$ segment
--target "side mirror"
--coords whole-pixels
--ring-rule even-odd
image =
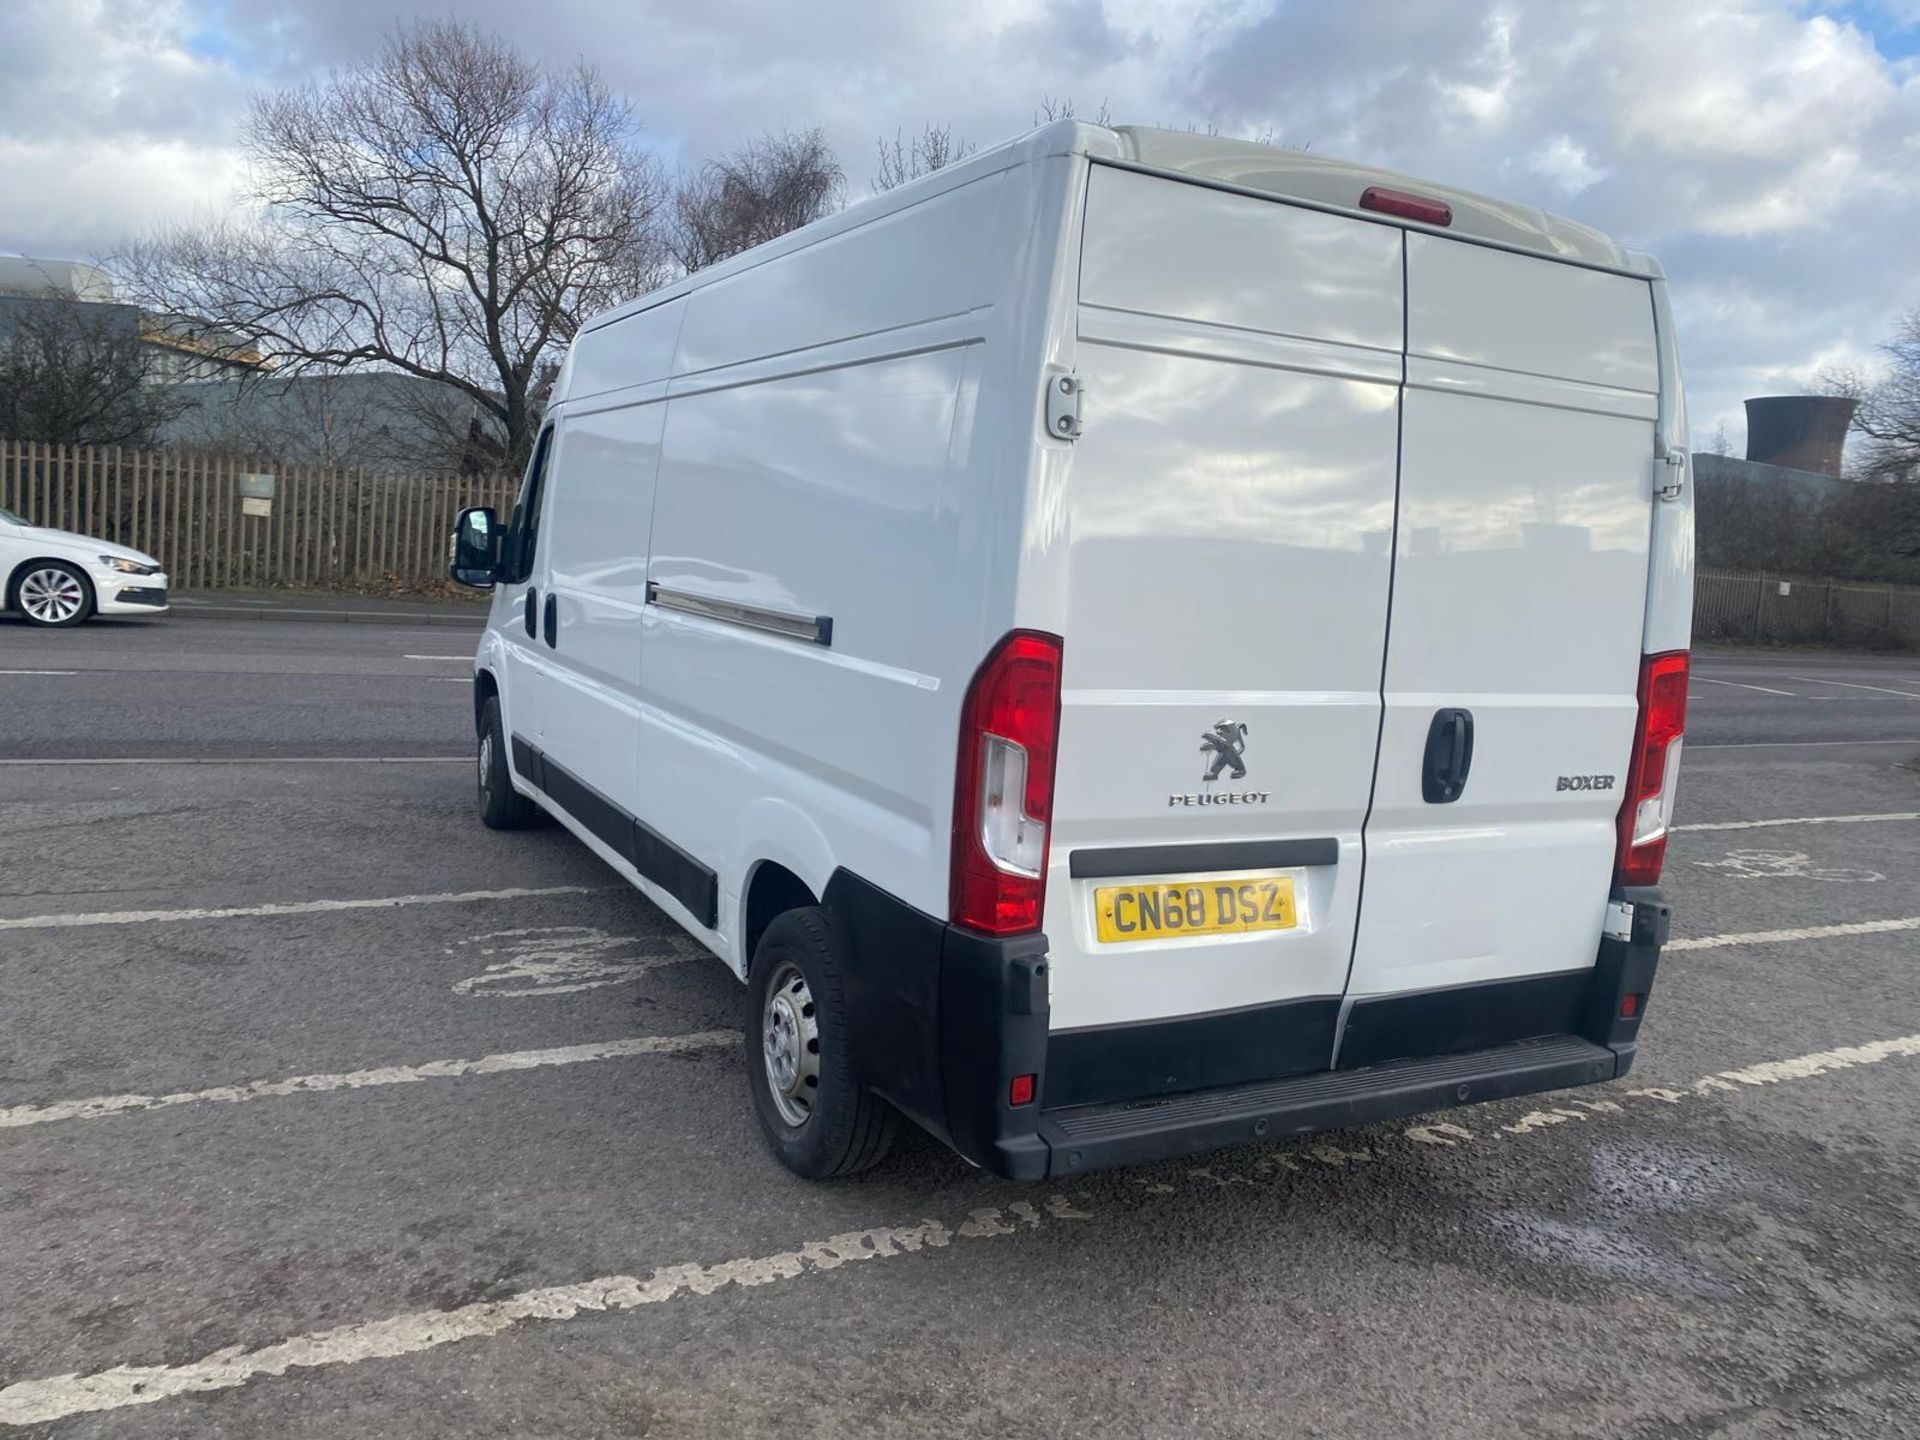
[[[499,578],[503,533],[496,514],[490,507],[473,507],[460,512],[450,540],[448,574],[454,582],[480,589],[491,589]]]

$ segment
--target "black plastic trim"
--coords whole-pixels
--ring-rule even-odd
[[[168,593],[163,587],[124,587],[112,598],[122,603],[154,607],[165,607],[168,602]]]
[[[1138,1023],[1054,1031],[1048,1049],[1043,1104],[1050,1108],[1153,1098],[1181,1092],[1270,1080],[1329,1067],[1342,1001],[1337,995]]]
[[[1471,1051],[1536,1037],[1577,1032],[1593,973],[1588,969],[1358,1000],[1352,1005],[1340,1041],[1337,1068],[1352,1069],[1404,1058],[1436,1056]]]
[[[843,983],[852,1047],[865,1084],[969,1160],[1006,1178],[1035,1179],[1046,1173],[1046,1148],[1036,1135],[1039,1105],[1011,1106],[1008,1084],[1017,1075],[1034,1074],[1044,1086],[1049,1024],[1047,940],[1042,933],[1003,938],[980,935],[929,915],[843,868],[831,876],[822,901],[834,916],[845,947]]]
[[[1339,859],[1339,846],[1336,838],[1321,838],[1080,849],[1069,853],[1069,874],[1072,879],[1259,869],[1275,869],[1334,865]]]
[[[1044,1111],[1038,1133],[1049,1147],[1047,1174],[1057,1176],[1193,1153],[1232,1144],[1348,1126],[1608,1080],[1624,1072],[1626,1058],[1576,1035],[1557,1035],[1459,1055],[1401,1061],[1361,1070],[1324,1071],[1287,1079],[1176,1096],[1154,1104],[1125,1104]]]
[[[629,863],[644,877],[662,888],[710,930],[717,925],[717,873],[515,734],[511,741],[514,769]]]

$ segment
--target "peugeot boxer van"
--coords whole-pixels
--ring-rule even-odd
[[[1693,572],[1690,471],[1674,330],[1660,266],[1589,228],[1532,208],[1317,156],[1190,134],[1059,122],[889,192],[592,320],[572,345],[511,518],[467,511],[452,541],[452,574],[495,591],[474,674],[480,818],[496,828],[551,814],[743,980],[748,1087],[771,1150],[802,1176],[831,1177],[875,1164],[904,1115],[995,1174],[1034,1179],[1619,1078],[1631,1065],[1669,915],[1657,889],[1682,743]]]

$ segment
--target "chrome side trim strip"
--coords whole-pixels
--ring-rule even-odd
[[[832,617],[794,614],[668,588],[650,581],[647,587],[647,603],[672,611],[696,616],[826,647],[832,644]]]

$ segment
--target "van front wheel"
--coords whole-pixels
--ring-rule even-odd
[[[489,697],[482,708],[477,727],[477,797],[482,824],[495,829],[521,829],[533,824],[539,815],[538,805],[512,787],[498,697]]]
[[[898,1121],[892,1107],[858,1082],[852,1060],[842,981],[838,931],[829,912],[816,906],[783,912],[769,924],[754,954],[747,992],[746,1057],[753,1106],[770,1148],[787,1167],[807,1179],[823,1179],[858,1173],[877,1164],[890,1148]]]

